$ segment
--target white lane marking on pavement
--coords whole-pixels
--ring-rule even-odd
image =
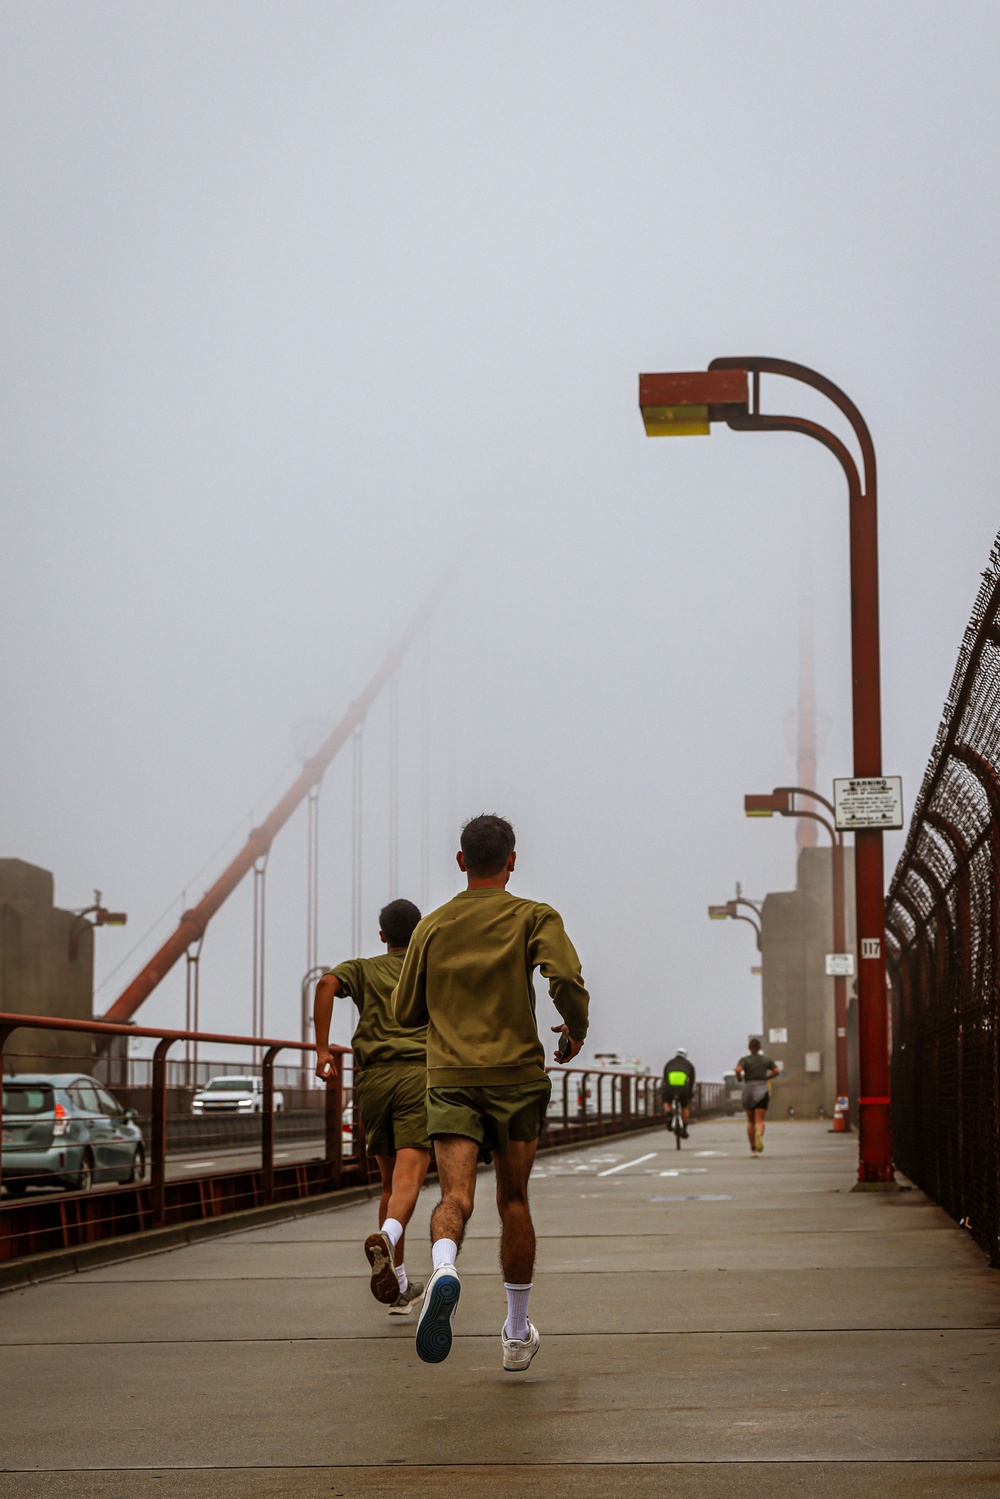
[[[710,1202],[735,1200],[735,1194],[693,1194],[689,1195],[662,1195],[651,1197],[650,1202],[682,1202],[689,1201]]]
[[[675,1177],[688,1174],[707,1174],[709,1168],[678,1168],[662,1171],[658,1174],[662,1177]]]
[[[650,1159],[654,1158],[657,1152],[652,1152],[633,1160],[627,1161],[597,1173],[598,1177],[605,1177],[624,1170],[632,1166],[640,1164]]]
[[[213,1166],[217,1163],[213,1160],[196,1162],[188,1162],[182,1163],[183,1169],[195,1170]]]

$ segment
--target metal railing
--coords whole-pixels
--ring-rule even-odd
[[[5,1190],[0,1206],[0,1261],[312,1196],[378,1179],[377,1164],[366,1155],[363,1128],[353,1108],[353,1060],[349,1049],[335,1047],[341,1071],[322,1091],[323,1108],[275,1113],[275,1057],[285,1049],[305,1055],[313,1049],[300,1041],[147,1028],[0,1012],[0,1062],[6,1092],[33,1073],[76,1074],[106,1096],[124,1147],[132,1153],[123,1173],[100,1169],[100,1145],[64,1133],[61,1148],[38,1153],[49,1163],[18,1182],[0,1154],[0,1188],[20,1188],[21,1196]],[[543,1149],[640,1129],[661,1120],[659,1077],[603,1069],[552,1067],[554,1086],[552,1103],[540,1144]],[[239,1069],[262,1079],[262,1108],[247,1116],[198,1117],[169,1112],[171,1047],[188,1040],[263,1051],[262,1061]],[[156,1042],[150,1063],[148,1116],[122,1109],[107,1070],[94,1054],[94,1037],[104,1045],[119,1036],[148,1038]],[[64,1051],[39,1066],[29,1038],[37,1032],[60,1033]],[[12,1138],[15,1115],[4,1119],[4,1145],[9,1161],[23,1152]],[[92,1157],[86,1182],[80,1186],[78,1172],[89,1150]],[[10,1043],[13,1033],[22,1031],[17,1052]],[[30,1068],[14,1065],[27,1057],[35,1062]],[[49,1106],[44,1119],[53,1124],[54,1109]],[[129,1080],[120,1082],[122,1093],[134,1086]],[[89,1123],[70,1119],[67,1128]],[[67,1053],[67,1040],[79,1049]]]
[[[998,536],[964,639],[937,737],[887,899],[887,952],[891,984],[893,1129],[895,1157],[902,1170],[972,1232],[995,1266],[1000,1264],[1000,995],[1000,582],[1000,540]]]

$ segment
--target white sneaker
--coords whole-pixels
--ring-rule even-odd
[[[390,1304],[388,1309],[389,1315],[408,1315],[423,1296],[424,1290],[423,1282],[409,1280],[406,1292],[401,1292],[395,1301]]]
[[[452,1347],[452,1320],[461,1292],[461,1283],[455,1265],[443,1264],[436,1269],[428,1280],[415,1337],[416,1352],[423,1362],[437,1363],[446,1359]]]
[[[526,1371],[540,1347],[540,1336],[534,1325],[528,1321],[528,1339],[508,1339],[502,1330],[501,1335],[503,1353],[503,1370],[510,1372],[522,1372]]]

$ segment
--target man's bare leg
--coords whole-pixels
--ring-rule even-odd
[[[747,1127],[747,1134],[751,1150],[756,1154],[756,1146],[755,1139],[756,1135],[755,1126],[755,1115],[756,1111],[752,1109],[746,1109]]]
[[[537,1142],[511,1141],[506,1152],[494,1152],[498,1212],[502,1221],[500,1259],[505,1283],[530,1284],[535,1261],[536,1239],[528,1199],[528,1182],[536,1154]]]
[[[404,1276],[397,1274],[397,1269],[403,1266],[405,1228],[411,1217],[429,1164],[430,1152],[413,1148],[403,1148],[394,1156],[376,1155],[382,1187],[379,1211],[379,1233],[369,1235],[365,1242],[365,1253],[372,1268],[371,1291],[377,1300],[390,1305],[396,1302],[404,1288]]]
[[[435,1153],[442,1196],[432,1215],[431,1230],[433,1269],[425,1294],[415,1339],[416,1352],[423,1362],[438,1363],[448,1356],[452,1345],[452,1321],[462,1288],[455,1264],[467,1223],[473,1212],[479,1148],[478,1142],[463,1136],[436,1136]]]
[[[763,1139],[765,1126],[766,1110],[762,1109],[755,1109],[755,1130],[756,1136],[761,1140],[760,1149],[763,1150]],[[755,1141],[755,1149],[757,1148]]]
[[[523,1372],[527,1370],[539,1347],[539,1336],[528,1321],[528,1308],[536,1250],[536,1240],[528,1199],[528,1183],[538,1143],[511,1141],[506,1151],[494,1154],[497,1191],[497,1203],[502,1222],[500,1256],[507,1302],[507,1314],[502,1331],[503,1366],[506,1371]]]
[[[404,1258],[405,1229],[411,1218],[429,1166],[430,1152],[416,1148],[402,1147],[395,1156],[377,1156],[382,1188],[378,1222],[381,1230],[387,1219],[399,1224],[403,1230],[395,1243],[395,1266],[401,1266]]]
[[[473,1213],[479,1149],[478,1142],[463,1136],[440,1136],[435,1139],[435,1155],[442,1196],[431,1217],[431,1245],[447,1240],[456,1245],[456,1255],[462,1244],[466,1225]]]

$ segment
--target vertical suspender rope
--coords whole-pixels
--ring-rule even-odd
[[[429,690],[429,652],[428,629],[426,626],[421,637],[420,672],[420,733],[419,756],[420,790],[420,909],[425,914],[429,905],[430,833],[430,713]]]
[[[319,799],[322,786],[321,782],[310,789],[307,801],[307,895],[306,968],[301,987],[301,1010],[300,1019],[301,1039],[304,1045],[311,1044],[311,999],[313,986],[321,970],[318,961],[319,865]],[[300,1086],[305,1090],[309,1085],[311,1068],[308,1053],[301,1055]]]
[[[186,950],[186,985],[185,1026],[186,1030],[198,1032],[199,1027],[199,998],[200,954],[204,938],[202,936]],[[185,1041],[185,1081],[187,1086],[197,1087],[198,1053],[198,1041]]]
[[[351,897],[352,925],[352,954],[356,957],[361,956],[363,935],[362,928],[362,853],[363,725],[353,731],[352,742],[352,888]]]
[[[310,789],[307,802],[307,935],[306,971],[310,971],[318,965],[319,851],[319,800],[322,782]]]
[[[392,676],[389,686],[389,806],[388,811],[389,833],[389,858],[388,887],[390,900],[398,899],[399,892],[399,807],[400,739],[399,719],[400,711],[400,689],[398,669]]]
[[[450,658],[443,662],[446,685],[445,720],[444,728],[446,739],[446,803],[449,840],[454,840],[452,847],[457,846],[459,816],[457,791],[458,733],[455,694],[456,666],[454,640],[458,637],[455,631],[448,630],[446,622],[446,628],[439,632],[439,639],[448,641]]]
[[[260,1037],[264,1036],[265,976],[265,910],[267,853],[266,853],[253,865],[253,1036]],[[254,1053],[255,1065],[261,1061],[256,1047]]]

